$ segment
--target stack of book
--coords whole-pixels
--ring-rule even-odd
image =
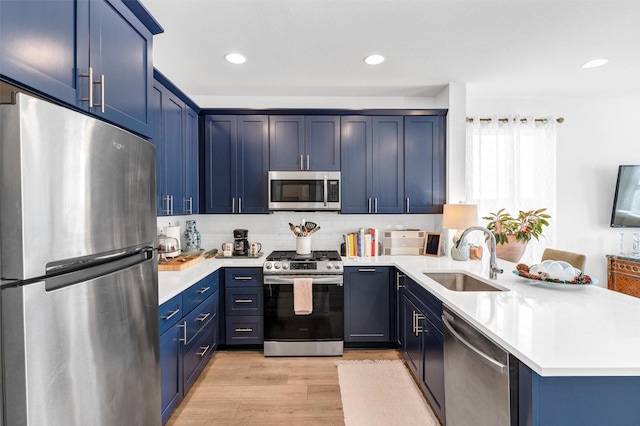
[[[367,232],[364,228],[359,228],[357,232],[347,234],[343,234],[346,250],[346,255],[350,257],[374,257],[380,255],[379,251],[380,235],[379,231],[374,228],[368,228]]]

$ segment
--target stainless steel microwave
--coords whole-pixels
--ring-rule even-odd
[[[309,210],[341,210],[341,173],[337,171],[269,171],[268,177],[269,205],[269,210],[290,210],[294,211]]]

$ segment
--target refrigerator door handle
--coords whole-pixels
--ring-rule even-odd
[[[45,281],[45,290],[50,291],[80,283],[94,279],[138,264],[153,259],[154,255],[152,247],[148,249],[123,255],[123,256],[103,261],[97,261],[91,264],[87,264],[84,268],[56,275],[43,279],[37,279],[21,281],[15,283],[16,286],[22,286],[37,282]]]

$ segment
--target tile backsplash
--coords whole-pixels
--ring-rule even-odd
[[[442,215],[344,215],[333,212],[275,212],[270,214],[258,215],[223,214],[162,217],[157,218],[158,231],[169,224],[181,226],[181,232],[184,233],[186,220],[196,220],[196,227],[201,234],[202,249],[220,248],[223,242],[233,242],[233,229],[248,229],[249,242],[260,242],[263,246],[262,251],[267,254],[274,250],[295,250],[295,237],[289,228],[289,223],[299,224],[303,218],[307,221],[312,221],[323,228],[312,236],[312,250],[339,250],[343,239],[343,234],[354,232],[359,228],[376,228],[381,231],[403,229],[420,229],[430,232],[442,232]]]

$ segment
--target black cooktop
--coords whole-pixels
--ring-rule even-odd
[[[274,251],[266,257],[266,261],[341,261],[341,258],[338,252],[334,250],[327,251],[313,251],[308,255],[300,255],[293,251]]]

